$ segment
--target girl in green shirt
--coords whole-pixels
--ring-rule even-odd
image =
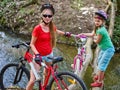
[[[96,12],[95,13],[94,21],[95,25],[95,30],[91,33],[81,33],[80,35],[82,34],[87,36],[90,37],[94,37],[94,42],[99,45],[100,50],[98,58],[98,59],[97,63],[98,61],[97,71],[98,71],[96,75],[95,75],[93,79],[94,81],[95,82],[91,83],[91,86],[94,87],[101,87],[103,85],[104,75],[109,63],[111,59],[114,54],[115,50],[113,44],[109,35],[106,28],[105,29],[104,23],[107,19],[107,15],[104,11],[100,10]]]

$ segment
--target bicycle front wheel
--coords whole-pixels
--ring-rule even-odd
[[[1,71],[1,77],[0,78],[1,82],[1,86],[2,90],[9,88],[13,89],[14,88],[18,88],[23,90],[23,88],[24,90],[29,80],[30,76],[30,74],[28,70],[24,67],[19,67],[19,64],[12,63],[10,64],[5,65]]]
[[[50,81],[49,86],[49,90],[87,90],[86,86],[82,79],[81,80],[78,76],[71,72],[61,72],[56,75],[58,82],[56,82],[56,81],[53,77]]]

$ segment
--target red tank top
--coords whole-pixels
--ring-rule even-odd
[[[40,53],[40,55],[45,56],[49,54],[52,52],[52,46],[51,46],[51,37],[50,37],[50,32],[45,32],[42,29],[40,25],[35,26],[35,27],[32,33],[32,36],[37,37],[37,39],[35,43],[35,46],[37,50]],[[55,30],[55,31],[57,31]],[[55,28],[56,29],[56,28]]]

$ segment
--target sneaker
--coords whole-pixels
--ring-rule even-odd
[[[102,85],[103,84],[99,82],[98,82],[91,83],[91,86],[94,87],[101,87]]]
[[[98,79],[98,75],[95,75],[93,78],[94,81],[97,81]]]

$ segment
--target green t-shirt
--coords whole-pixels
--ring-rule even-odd
[[[110,37],[105,27],[103,26],[97,30],[96,33],[98,35],[102,35],[102,39],[101,40],[98,44],[99,47],[104,50],[111,47],[114,47]]]

